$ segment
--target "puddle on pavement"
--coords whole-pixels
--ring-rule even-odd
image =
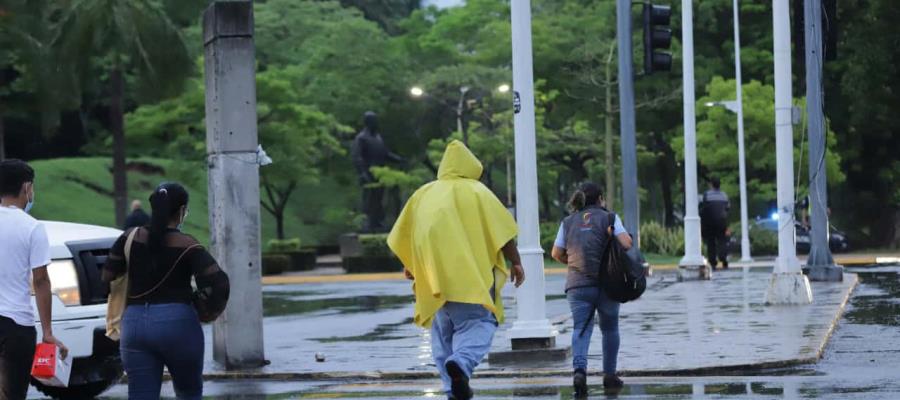
[[[411,336],[400,336],[392,334],[397,332],[401,327],[407,327],[413,323],[413,318],[408,318],[400,322],[388,324],[383,324],[379,325],[372,331],[362,335],[343,337],[314,338],[309,340],[311,340],[323,343],[350,342],[372,342],[386,340],[392,340],[405,339]]]
[[[290,292],[266,292],[263,298],[263,311],[265,317],[274,317],[326,311],[332,311],[337,314],[348,314],[372,312],[388,309],[394,309],[413,304],[415,298],[411,295],[399,296],[356,296],[352,297],[305,299]]]
[[[900,281],[896,272],[881,272],[877,271],[871,272],[857,272],[860,279],[860,286],[851,300],[852,307],[845,315],[846,321],[856,324],[883,325],[896,327],[900,325]]]

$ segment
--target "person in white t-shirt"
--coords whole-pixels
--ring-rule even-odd
[[[33,286],[43,334],[43,342],[59,346],[65,358],[67,348],[53,336],[51,321],[51,287],[47,269],[50,259],[48,238],[44,226],[28,214],[34,203],[34,170],[24,162],[19,160],[0,161],[0,399],[25,399],[30,381],[30,372],[36,345],[36,333],[31,302],[30,274],[33,278]]]

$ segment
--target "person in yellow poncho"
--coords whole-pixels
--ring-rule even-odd
[[[468,381],[474,369],[490,349],[494,333],[503,319],[503,307],[500,293],[508,276],[519,287],[524,281],[524,273],[514,239],[517,234],[517,226],[511,214],[490,190],[479,181],[483,171],[482,164],[462,142],[452,141],[447,147],[438,171],[438,179],[419,188],[408,201],[389,235],[388,245],[403,263],[407,278],[411,279],[416,300],[414,320],[417,325],[431,329],[432,353],[448,397],[463,400],[473,397]],[[504,256],[513,264],[508,270]]]

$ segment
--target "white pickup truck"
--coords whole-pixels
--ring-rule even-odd
[[[46,395],[57,399],[78,399],[93,398],[106,390],[121,379],[123,371],[118,344],[105,336],[105,320],[109,287],[101,279],[101,270],[106,261],[109,250],[115,241],[121,234],[120,230],[96,226],[57,222],[43,222],[48,233],[52,263],[48,267],[53,297],[52,322],[54,335],[69,348],[69,356],[74,359],[69,388],[48,387],[32,379],[33,386]],[[35,305],[35,316],[39,315]],[[38,332],[40,342],[40,328]]]

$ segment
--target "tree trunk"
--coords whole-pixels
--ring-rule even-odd
[[[614,201],[616,197],[615,188],[615,162],[613,148],[613,119],[612,84],[612,73],[611,65],[614,46],[612,46],[606,64],[606,70],[605,117],[605,160],[606,182],[606,207],[612,210]]]
[[[275,208],[275,212],[273,215],[276,221],[276,232],[278,240],[285,240],[284,221],[284,208]]]
[[[671,149],[665,141],[661,133],[656,132],[652,134],[656,143],[657,150],[662,153],[657,159],[657,168],[659,174],[664,206],[664,225],[670,227],[675,225],[674,218],[674,207],[671,186],[672,174]]]
[[[6,156],[5,145],[5,139],[4,122],[2,113],[3,111],[1,106],[0,108],[0,161],[4,161]]]
[[[113,176],[115,217],[117,226],[123,226],[126,217],[127,197],[126,142],[125,144],[123,113],[124,79],[121,69],[117,67],[110,72],[110,105],[109,109],[110,127],[113,138]]]

